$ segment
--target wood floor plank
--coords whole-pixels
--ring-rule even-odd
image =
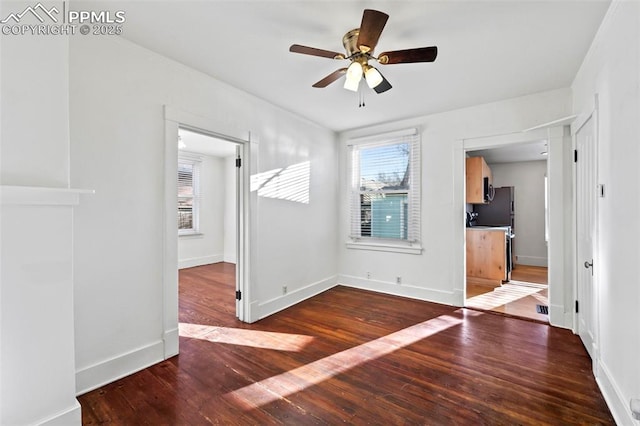
[[[545,324],[339,286],[254,324],[239,323],[234,314],[234,266],[225,263],[180,270],[180,355],[79,397],[82,406],[83,424],[144,425],[180,425],[223,424],[246,425],[369,424],[488,425],[595,424],[608,425],[615,424],[591,373],[591,362],[578,337],[566,330],[551,327]]]
[[[499,313],[510,316],[548,323],[548,314],[538,313],[537,305],[548,306],[548,268],[525,265],[516,265],[512,272],[510,282],[497,287],[491,287],[484,284],[472,277],[467,277],[465,306],[469,308]]]

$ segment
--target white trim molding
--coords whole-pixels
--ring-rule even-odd
[[[596,381],[616,423],[620,425],[632,425],[640,423],[633,418],[630,406],[628,403],[629,399],[624,397],[622,392],[616,383],[611,373],[604,363],[600,360],[594,360],[594,372],[596,376]]]
[[[338,282],[338,276],[332,276],[323,280],[312,283],[306,286],[281,296],[272,299],[263,303],[258,303],[258,319],[261,319],[278,312],[312,297],[336,286]]]
[[[164,359],[167,359],[179,354],[179,328],[173,328],[175,329],[168,330],[163,333],[164,353]]]
[[[95,190],[78,189],[47,187],[15,186],[3,185],[0,188],[0,197],[2,205],[29,205],[52,206],[56,205],[65,206],[73,206],[78,205],[82,194],[95,194]]]
[[[165,342],[161,341],[157,341],[140,348],[134,350],[103,361],[76,371],[76,395],[80,395],[127,376],[144,369],[165,359]]]
[[[394,282],[366,279],[354,276],[346,275],[339,275],[338,284],[344,286],[404,297],[425,301],[455,306],[459,306],[459,291],[445,291],[416,286],[409,284],[399,284]]]
[[[376,251],[391,252],[409,254],[414,254],[418,255],[421,254],[423,249],[421,245],[411,245],[410,243],[406,245],[386,243],[377,243],[362,241],[348,241],[345,246],[349,249],[367,250]]]
[[[217,254],[215,255],[211,255],[199,257],[187,258],[183,259],[179,259],[178,264],[178,269],[182,269],[211,264],[223,262],[224,260],[224,254]]]
[[[75,424],[79,425],[82,423],[81,406],[77,400],[74,400],[74,404],[69,408],[46,419],[41,420],[36,424],[43,426],[66,426]]]

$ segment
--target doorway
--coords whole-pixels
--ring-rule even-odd
[[[493,148],[467,151],[467,191],[471,191],[465,200],[466,224],[466,307],[548,323],[548,231],[547,172],[548,140],[541,139],[524,143],[517,143]],[[477,173],[474,166],[477,162],[482,164],[487,196],[480,199],[472,193]]]
[[[235,236],[236,268],[235,315],[240,321],[251,322],[250,285],[251,258],[256,258],[250,247],[251,224],[254,218],[249,211],[249,205],[256,202],[249,190],[250,173],[257,156],[257,145],[252,149],[249,131],[244,132],[234,128],[227,128],[224,123],[219,123],[219,128],[226,129],[226,134],[218,133],[215,125],[219,120],[192,114],[165,106],[164,205],[164,237],[162,278],[164,291],[163,298],[163,325],[164,359],[179,354],[178,287],[178,220],[179,210],[176,204],[178,191],[178,161],[179,153],[178,140],[180,129],[236,144],[236,158],[234,162],[236,179],[235,206],[236,227]]]
[[[178,229],[177,243],[178,247],[179,291],[180,320],[184,322],[182,317],[184,313],[182,296],[189,289],[196,289],[203,294],[209,292],[215,296],[197,298],[206,304],[237,304],[236,294],[239,290],[235,273],[237,260],[237,206],[238,202],[237,173],[236,161],[239,157],[239,144],[211,135],[179,126],[177,143],[178,151],[177,169]],[[207,289],[215,281],[211,277],[225,277],[219,285]],[[239,317],[239,307],[235,305],[235,317]],[[217,298],[229,300],[217,301]],[[222,312],[231,312],[227,309]]]

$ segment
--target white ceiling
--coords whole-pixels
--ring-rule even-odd
[[[547,155],[542,153],[547,153],[547,140],[540,140],[538,141],[533,141],[521,144],[517,144],[496,148],[486,149],[468,152],[470,157],[482,156],[488,164],[509,163],[515,162],[538,161],[547,160]]]
[[[263,0],[241,1],[116,1],[86,3],[94,9],[100,4],[107,10],[123,9],[126,13],[123,37],[331,129],[338,131],[444,111],[570,86],[609,4],[609,0],[557,0],[525,1],[519,0],[415,1],[275,1]],[[440,51],[435,63],[380,65],[379,69],[394,87],[381,95],[366,88],[365,95],[366,108],[358,108],[357,95],[342,88],[342,79],[323,89],[311,88],[312,84],[347,63],[343,61],[290,53],[287,48],[293,43],[342,52],[342,36],[348,31],[359,26],[364,8],[377,9],[390,15],[375,52],[436,45]]]
[[[179,151],[195,153],[217,157],[228,157],[236,154],[236,144],[232,142],[180,128],[179,131]]]

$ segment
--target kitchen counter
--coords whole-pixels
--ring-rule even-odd
[[[467,277],[485,280],[494,287],[500,286],[504,282],[509,280],[510,267],[508,263],[507,254],[509,248],[507,239],[509,238],[510,227],[506,226],[498,227],[482,226],[466,227],[466,255],[467,259],[466,266]]]

